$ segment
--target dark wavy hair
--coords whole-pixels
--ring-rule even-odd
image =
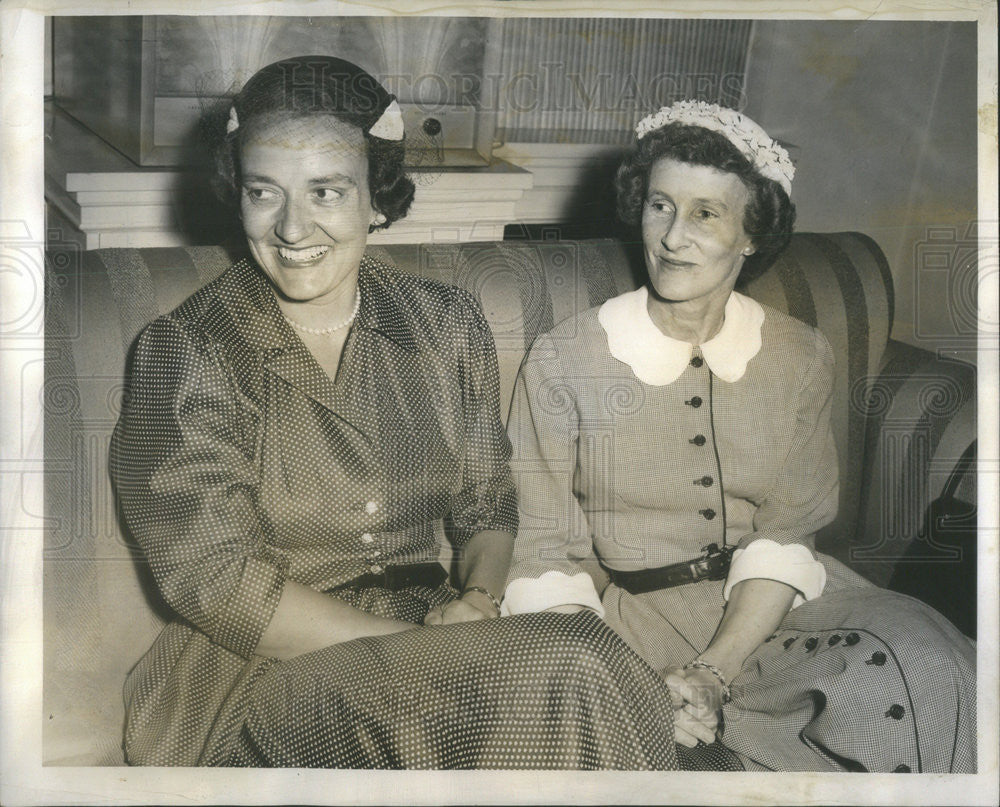
[[[250,79],[232,101],[240,125],[232,132],[226,132],[230,106],[219,107],[213,118],[215,171],[213,186],[223,202],[233,206],[239,205],[240,161],[241,148],[248,134],[263,122],[285,117],[289,119],[331,115],[341,121],[361,129],[366,145],[369,191],[373,208],[385,217],[385,223],[371,226],[369,231],[384,228],[407,215],[416,188],[404,170],[405,140],[387,140],[372,135],[368,131],[394,99],[375,78],[352,63],[330,56],[304,56],[280,61],[264,67]]]
[[[769,268],[777,257],[788,246],[795,220],[795,206],[779,183],[761,175],[747,158],[722,134],[702,127],[674,122],[649,133],[639,140],[623,161],[616,175],[617,212],[620,219],[628,225],[640,226],[650,173],[654,164],[660,159],[667,158],[686,163],[711,167],[738,176],[750,194],[744,213],[743,225],[756,251],[746,258],[739,277],[739,283],[744,284],[758,277]]]

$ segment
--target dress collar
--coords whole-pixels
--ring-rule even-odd
[[[288,350],[299,345],[300,341],[283,316],[267,279],[248,257],[236,263],[229,274],[219,279],[224,285],[223,296],[236,321],[243,323],[245,333],[258,350],[271,353],[275,350]],[[372,330],[391,340],[407,352],[416,352],[417,344],[409,316],[411,307],[402,296],[395,278],[397,271],[369,255],[362,257],[358,278],[358,286],[361,297],[361,303],[354,327]]]
[[[418,352],[417,341],[414,331],[414,314],[412,302],[408,300],[400,286],[398,270],[369,255],[365,255],[361,262],[358,280],[361,302],[356,323],[357,327],[370,329],[393,341],[400,348],[411,353]]]
[[[598,319],[607,336],[609,351],[613,357],[629,365],[637,378],[647,384],[661,386],[672,383],[681,375],[691,359],[694,348],[690,343],[674,339],[662,333],[652,320],[647,309],[648,289],[644,287],[608,300],[599,308]],[[761,326],[765,317],[764,310],[755,300],[734,291],[726,302],[723,326],[714,337],[698,348],[712,372],[722,380],[733,383],[742,377],[749,362],[761,349]]]

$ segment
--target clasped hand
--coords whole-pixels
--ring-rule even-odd
[[[424,619],[424,625],[441,625],[473,621],[496,617],[492,609],[488,612],[480,609],[466,600],[460,598],[440,606],[436,606],[430,609]]]
[[[695,668],[669,667],[661,673],[670,691],[674,712],[675,741],[687,747],[695,747],[699,739],[709,745],[715,741],[719,720],[719,712],[723,704],[723,690],[718,678],[707,670]]]

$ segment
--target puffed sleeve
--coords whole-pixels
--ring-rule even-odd
[[[584,605],[603,615],[603,608],[591,577],[580,565],[581,560],[596,560],[588,521],[573,491],[579,433],[579,416],[574,390],[566,381],[552,339],[543,334],[535,342],[521,367],[516,384],[508,428],[513,445],[513,466],[518,491],[520,523],[503,604],[504,614],[531,612],[561,605]]]
[[[821,595],[826,580],[825,569],[812,554],[816,532],[835,518],[838,507],[838,463],[831,423],[834,360],[831,348],[820,332],[814,331],[814,355],[801,379],[793,437],[783,464],[774,484],[756,510],[752,532],[742,537],[735,553],[724,590],[727,599],[733,586],[744,579],[763,578],[783,581],[797,590],[794,606]]]
[[[188,326],[166,317],[155,321],[140,337],[133,359],[128,404],[116,427],[111,446],[110,466],[120,506],[129,530],[143,549],[165,600],[178,613],[217,643],[247,658],[252,654],[281,597],[287,565],[267,548],[256,508],[259,482],[254,457],[256,422],[248,406],[241,406],[238,391],[216,348]]]
[[[477,301],[465,292],[458,295],[451,323],[457,328],[456,337],[459,352],[457,358],[462,387],[464,427],[464,452],[461,488],[453,498],[449,517],[452,539],[456,546],[462,546],[477,533],[485,531],[517,532],[518,520],[516,493],[510,469],[511,448],[500,413],[499,370],[492,333]]]

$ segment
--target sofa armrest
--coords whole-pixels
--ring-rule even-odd
[[[859,523],[846,559],[851,566],[876,583],[919,597],[947,615],[968,633],[969,615],[975,608],[976,440],[976,368],[966,362],[941,358],[928,351],[890,340],[881,370],[876,378],[856,383],[850,401],[866,413],[866,433]]]

